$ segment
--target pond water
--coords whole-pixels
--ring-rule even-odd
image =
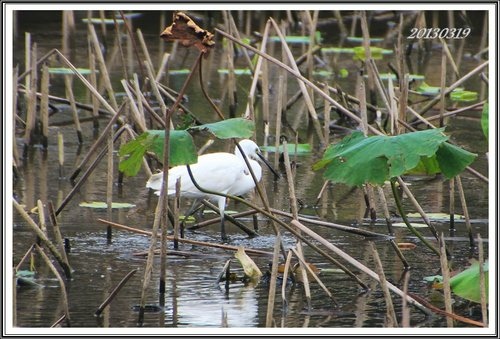
[[[150,237],[114,229],[111,242],[106,239],[106,226],[97,219],[105,219],[145,230],[151,230],[157,198],[145,188],[146,174],[142,171],[135,177],[125,177],[123,185],[114,185],[113,201],[136,204],[136,208],[113,211],[111,217],[106,211],[79,207],[81,201],[106,201],[106,185],[107,165],[104,159],[62,212],[58,220],[63,236],[72,246],[67,256],[74,272],[72,279],[66,282],[72,327],[103,328],[136,327],[146,260],[141,254],[149,248]],[[148,311],[145,315],[143,327],[199,328],[257,328],[265,326],[269,286],[263,282],[255,286],[233,282],[228,290],[215,282],[226,261],[232,257],[232,269],[241,274],[241,270],[231,251],[181,244],[179,249],[189,253],[185,256],[168,255],[165,307],[158,309],[159,258],[155,259],[153,274],[147,293]],[[304,253],[307,260],[325,271],[319,276],[335,297],[336,306],[316,283],[311,283],[311,306],[309,310],[301,284],[287,287],[288,307],[284,313],[278,291],[274,313],[274,327],[337,328],[385,327],[386,321],[385,300],[379,284],[361,272],[352,269],[371,289],[366,293],[347,276],[331,270],[335,266],[305,245]],[[14,197],[30,211],[38,199],[58,206],[71,189],[68,177],[93,145],[94,135],[92,122],[82,123],[84,143],[79,146],[73,126],[70,110],[59,103],[60,112],[52,116],[47,152],[33,146],[19,167],[20,178],[14,180]],[[322,153],[315,152],[296,157],[295,193],[301,204],[301,215],[386,234],[382,210],[377,208],[378,221],[372,224],[364,218],[365,204],[362,190],[331,183],[317,206],[316,201],[324,181],[322,173],[310,170]],[[48,328],[64,313],[59,283],[39,257],[35,256],[37,282],[44,287],[18,287],[16,291],[16,326]],[[408,291],[435,301],[437,293],[429,289],[423,277],[439,274],[439,259],[405,228],[395,228],[396,242],[411,242],[417,244],[414,250],[403,252],[411,267]],[[487,142],[482,134],[479,111],[472,110],[447,120],[446,132],[453,142],[479,155],[471,167],[488,176]],[[14,57],[20,63],[24,56],[23,31],[30,31],[40,56],[52,48],[60,48],[60,22],[36,21],[32,12],[19,15]],[[462,178],[474,236],[480,234],[485,241],[486,257],[488,252],[488,204],[489,194],[488,185],[466,171]],[[439,178],[406,177],[411,190],[426,212],[449,212],[449,181]],[[368,239],[320,226],[307,224],[316,232],[370,268],[375,269]],[[446,235],[454,269],[463,270],[472,258],[477,258],[477,249],[470,249],[465,223],[459,219],[454,233],[450,234],[448,221],[435,221],[435,228]],[[265,218],[259,217],[259,237],[249,238],[231,224],[227,225],[229,237],[228,244],[272,252],[275,238],[272,227]],[[171,46],[159,40],[158,33],[162,30],[159,13],[144,13],[133,25],[142,30],[155,65],[163,48],[167,51]],[[401,287],[404,267],[386,240],[374,240],[383,264],[387,280]],[[270,172],[265,169],[263,183],[272,207],[285,211],[290,211],[288,188],[285,177],[274,181]],[[35,236],[20,216],[15,212],[13,227],[13,266],[17,264],[35,240]],[[87,13],[77,12],[77,22],[71,61],[78,67],[87,67],[86,26],[80,21]],[[189,108],[206,121],[216,121],[217,117],[207,111],[207,104],[195,83],[187,92]],[[354,93],[355,75],[360,62],[353,62],[351,56],[337,56],[339,67],[346,67],[350,75],[345,79],[335,79],[348,93]],[[307,124],[307,118],[296,118],[304,108],[297,104],[288,112],[288,120],[297,124],[301,142],[317,143]],[[214,72],[206,80],[211,94],[227,108],[226,93],[227,77]],[[411,309],[411,327],[446,327],[446,320],[439,316],[428,317],[416,309]],[[432,50],[428,54],[428,62],[419,69],[433,85],[440,86],[433,79],[439,72],[441,52]],[[110,292],[128,272],[135,269],[135,273],[98,319],[94,313]],[[220,243],[219,225],[215,224],[185,235],[190,239]],[[467,39],[459,74],[464,74],[478,65],[478,61],[466,56],[477,53],[477,44]],[[481,321],[480,308],[456,297],[454,306],[456,313]],[[171,62],[170,69],[189,68],[196,53],[179,48]],[[238,114],[244,111],[250,76],[238,76]],[[57,151],[57,131],[64,135],[65,151],[64,176],[60,178]],[[64,83],[54,76],[51,83],[51,95],[64,96]],[[111,72],[114,88],[119,91],[123,74],[120,66],[114,66]],[[75,81],[76,101],[89,102],[89,94]],[[270,256],[251,256],[262,270],[266,271],[271,260]],[[186,76],[178,75],[164,80],[174,89],[179,89]],[[264,145],[262,115],[258,112],[256,140]],[[391,213],[397,213],[389,187],[384,187]],[[295,246],[295,238],[285,231],[283,235],[285,247]],[[319,26],[331,45],[334,41],[328,34],[334,26]],[[244,211],[245,206],[230,201],[227,210]],[[401,315],[401,299],[393,295],[394,305],[399,319]],[[480,90],[479,80],[473,79],[466,86],[468,90]],[[289,79],[289,94],[294,94],[297,89],[296,82]],[[210,151],[229,148],[219,140]],[[403,203],[408,212],[415,212],[411,204],[406,198]],[[22,155],[22,134],[17,136],[17,148]],[[112,43],[113,29],[108,26],[108,42]],[[185,212],[191,202],[183,200],[181,208]],[[215,55],[205,64],[221,62]],[[240,219],[252,227],[252,217]],[[463,214],[456,196],[456,213]],[[382,73],[388,63],[378,60]],[[213,218],[215,214],[205,214],[202,219]],[[385,22],[373,31],[383,31]],[[107,122],[107,118],[101,118],[101,129]],[[425,236],[431,237],[427,229],[422,229]],[[339,135],[332,135],[331,141],[338,140]],[[115,172],[119,160],[115,154]],[[269,160],[274,160],[274,154],[268,153]],[[61,14],[54,12],[55,21]],[[329,62],[332,56],[322,56]],[[334,81],[328,77],[319,81]],[[437,300],[435,306],[444,307]],[[294,50],[300,55],[300,46]]]

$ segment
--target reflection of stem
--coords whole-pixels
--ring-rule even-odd
[[[411,224],[408,220],[400,199],[398,194],[397,193],[395,182],[394,180],[390,180],[392,190],[399,213],[401,216],[404,222],[410,231],[418,238],[428,247],[439,256],[439,251],[432,246]]]

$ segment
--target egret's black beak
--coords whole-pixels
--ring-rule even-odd
[[[270,163],[260,152],[256,152],[256,153],[259,157],[266,165],[274,175],[276,180],[280,178],[280,174],[276,171]]]

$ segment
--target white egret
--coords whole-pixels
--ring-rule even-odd
[[[234,153],[235,154],[223,152],[205,154],[198,157],[197,163],[189,165],[194,179],[198,186],[205,190],[230,195],[240,196],[246,194],[256,186],[246,163],[237,146]],[[188,172],[187,166],[183,165],[169,169],[168,182],[168,195],[174,195],[176,182],[180,177],[180,193],[182,197],[200,199],[207,199],[217,204],[220,211],[221,221],[221,236],[224,241],[226,238],[224,224],[224,213],[226,202],[226,197],[200,191],[194,184],[191,179]],[[258,145],[254,142],[245,138],[238,143],[246,157],[258,182],[262,177],[262,169],[260,165],[256,160],[262,160],[271,170],[277,176],[279,176],[269,163],[262,155]],[[163,173],[161,172],[151,176],[147,182],[145,187],[155,190],[158,196],[161,189],[163,177]]]

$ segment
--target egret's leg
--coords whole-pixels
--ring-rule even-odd
[[[226,201],[225,197],[221,197],[218,201],[218,207],[220,212],[221,220],[221,237],[222,241],[226,241],[227,239],[227,237],[225,231],[225,226],[224,221],[225,223],[225,217],[224,213]]]

